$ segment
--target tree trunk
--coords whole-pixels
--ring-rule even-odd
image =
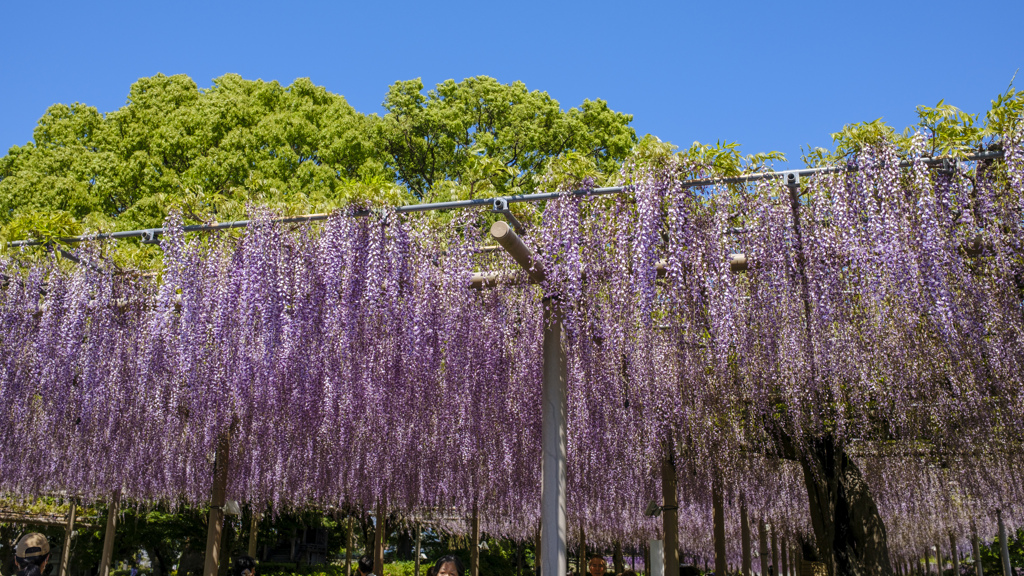
[[[798,455],[808,492],[811,517],[819,560],[825,563],[829,576],[892,576],[893,572],[889,558],[886,530],[868,486],[857,466],[833,439],[826,437],[807,441]]]
[[[613,562],[615,574],[622,574],[625,570],[625,563],[621,545],[619,542],[615,542],[613,549]]]

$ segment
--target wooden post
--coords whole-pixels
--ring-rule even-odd
[[[930,563],[931,563],[930,551],[926,547],[925,554],[925,573],[926,575],[931,573]]]
[[[741,527],[741,576],[751,576],[751,537],[745,498],[741,497],[740,505]]]
[[[951,531],[949,534],[951,556],[951,560],[953,567],[953,572],[954,576],[960,576],[960,563],[955,534]]]
[[[935,556],[937,571],[937,576],[942,576],[943,568],[943,558],[941,555],[941,543],[937,541],[935,548]]]
[[[348,519],[347,541],[346,545],[345,568],[345,576],[351,576],[351,566],[352,554],[351,554],[353,543],[353,519],[350,515]]]
[[[777,546],[777,532],[773,524],[770,524],[771,530],[771,552],[773,576],[780,576],[779,567],[778,549]]]
[[[715,562],[715,576],[727,576],[727,562],[725,541],[724,508],[723,496],[721,482],[716,477],[713,481],[712,493],[713,507],[713,527]],[[677,572],[671,576],[678,576],[678,570]]]
[[[68,563],[69,563],[73,534],[77,513],[77,502],[71,498],[70,506],[61,555],[59,571],[59,576],[67,576],[69,572]]]
[[[470,560],[470,576],[479,576],[480,533],[478,507],[474,501],[472,516],[471,527]]]
[[[206,551],[204,562],[204,576],[217,576],[219,567],[224,514],[223,508],[226,497],[226,486],[229,461],[229,437],[225,434],[219,438],[214,465],[214,475],[211,496],[211,504],[208,522],[208,533]]]
[[[255,558],[257,551],[257,546],[259,522],[259,515],[255,510],[251,508],[251,521],[248,546],[247,551],[248,556]]]
[[[768,576],[768,571],[770,555],[767,542],[767,532],[766,525],[762,517],[759,521],[759,548],[760,570],[760,576]]]
[[[671,444],[666,442],[662,464],[663,528],[664,538],[663,547],[665,576],[679,576],[678,505],[678,493],[676,468],[674,462],[674,449]]]
[[[98,576],[109,576],[109,572],[116,530],[117,517],[119,513],[120,495],[119,490],[112,493],[108,506],[108,513],[100,564],[98,571]]]
[[[416,539],[415,550],[414,576],[420,576],[421,550],[421,526],[419,522],[415,522],[415,535]]]
[[[387,509],[383,497],[378,506],[376,521],[376,528],[373,555],[373,568],[375,576],[379,576],[383,575],[383,555],[385,546],[386,530],[386,519]]]

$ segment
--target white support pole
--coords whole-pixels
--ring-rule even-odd
[[[1001,510],[997,510],[997,514],[1000,548],[1000,554],[1004,576],[1013,576],[1009,558],[1007,538],[1005,526]]]
[[[566,359],[561,337],[562,320],[556,309],[556,303],[546,298],[544,303],[542,418],[541,517],[541,576],[565,576],[567,571],[566,522],[566,454],[567,446],[566,423],[567,402],[566,391]],[[507,222],[498,220],[491,227],[490,234],[536,282],[543,282],[545,271],[532,253]]]
[[[543,339],[542,442],[543,447],[541,504],[541,542],[543,551],[541,569],[541,576],[565,576],[567,559],[566,540],[566,395],[565,356],[561,341],[562,323],[550,302],[545,302],[545,325]]]
[[[224,514],[223,508],[225,503],[229,452],[229,437],[225,434],[219,437],[214,465],[214,475],[211,493],[211,503],[208,524],[208,534],[206,550],[204,561],[204,576],[217,576],[219,570]]]
[[[975,566],[976,576],[984,576],[984,573],[981,559],[980,544],[979,538],[975,529],[972,533],[972,542],[973,554]],[[973,529],[973,522],[972,527]]]

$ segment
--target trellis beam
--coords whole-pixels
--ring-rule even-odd
[[[629,186],[619,186],[569,191],[506,196],[436,203],[424,203],[395,207],[394,212],[407,213],[472,208],[494,208],[499,200],[506,206],[511,203],[548,201],[568,197],[586,197],[616,194],[630,190]],[[792,175],[800,177],[858,171],[857,166],[839,165],[786,171],[754,173],[736,177],[697,179],[679,183],[682,188],[690,188],[720,185],[745,185],[766,180],[784,179]],[[46,240],[21,240],[9,242],[8,247],[40,246],[56,241],[71,243],[93,240],[139,238],[144,243],[156,243],[160,235],[166,233],[166,227],[135,230],[77,236]],[[991,160],[1003,157],[1003,151],[989,151],[968,155],[960,159],[945,157],[926,157],[918,160],[927,166],[948,165],[955,162]],[[227,222],[184,226],[183,232],[215,231],[246,227],[252,224],[252,219]],[[277,219],[273,221],[284,224],[313,222],[327,220],[332,214],[326,213],[317,213]],[[913,161],[905,160],[898,163],[901,168],[913,166]],[[368,216],[370,211],[356,211],[353,216]]]

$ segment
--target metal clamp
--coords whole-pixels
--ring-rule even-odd
[[[158,237],[161,232],[157,229],[147,229],[140,232],[141,243],[146,244],[155,244],[159,243]]]
[[[492,212],[503,214],[517,234],[525,234],[526,230],[522,223],[510,212],[509,205],[507,198],[500,197],[493,199]]]
[[[795,171],[782,172],[783,176],[783,181],[784,185],[791,188],[795,187],[799,187],[800,183],[800,177],[799,172]]]

